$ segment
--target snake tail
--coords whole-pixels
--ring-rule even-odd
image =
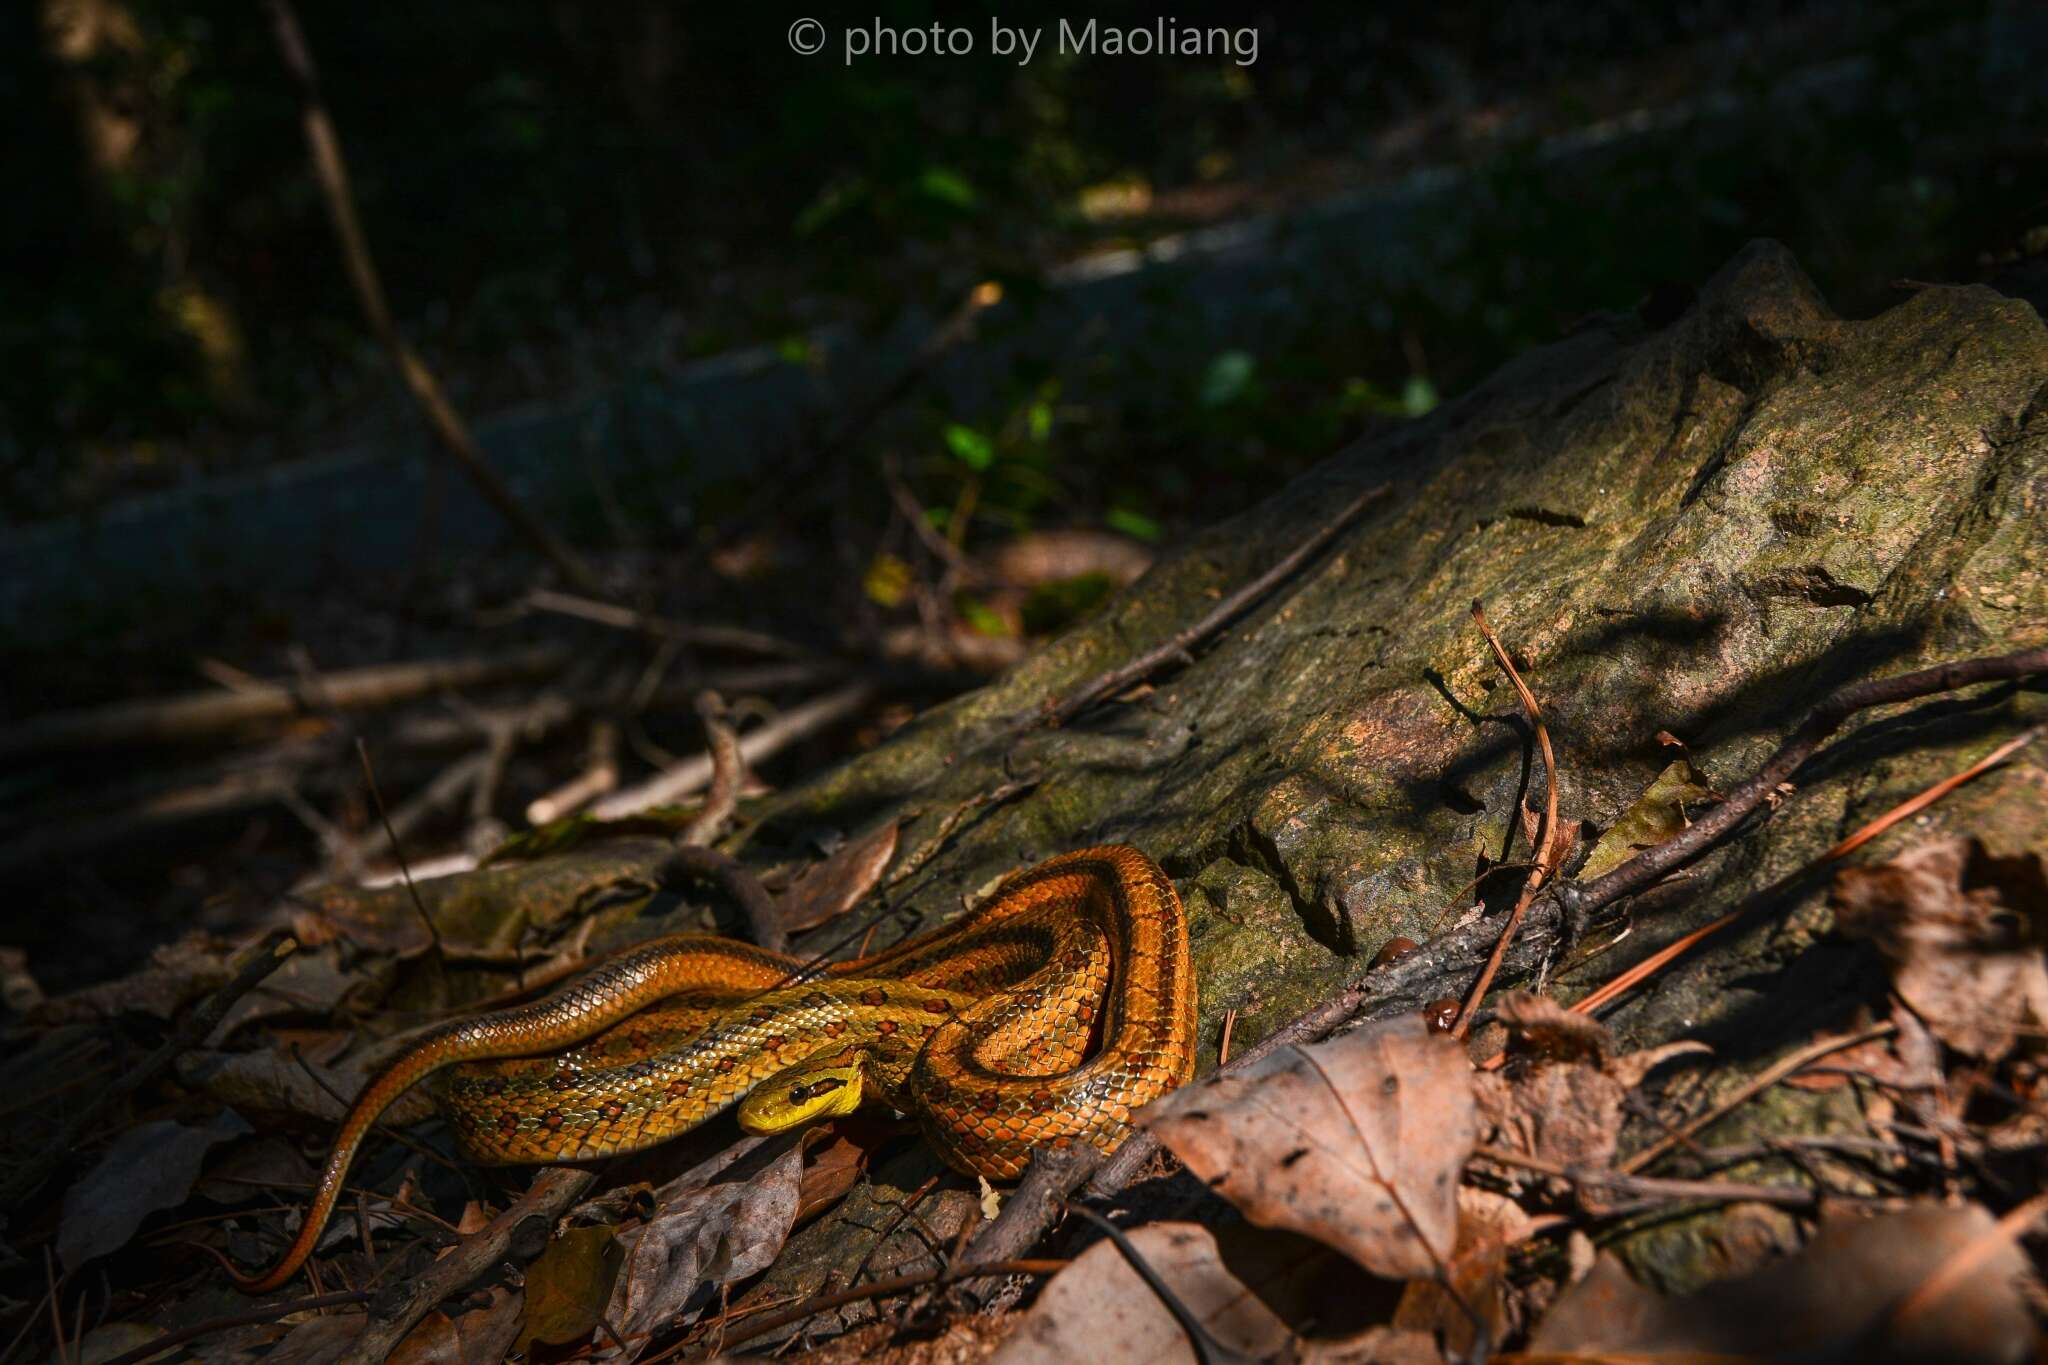
[[[274,1266],[256,1275],[229,1270],[237,1285],[248,1293],[266,1293],[288,1282],[312,1254],[343,1192],[344,1182],[363,1141],[385,1109],[413,1085],[436,1072],[459,1063],[534,1055],[590,1038],[660,1000],[685,991],[717,987],[765,989],[789,980],[801,963],[797,958],[706,935],[680,935],[653,941],[612,958],[576,981],[534,1003],[450,1022],[425,1033],[363,1090],[343,1118],[298,1234]]]

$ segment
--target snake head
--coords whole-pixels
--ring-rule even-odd
[[[851,1114],[863,1100],[863,1074],[858,1061],[847,1063],[806,1063],[780,1072],[759,1084],[740,1104],[737,1117],[742,1129],[755,1134],[779,1133],[819,1119]]]

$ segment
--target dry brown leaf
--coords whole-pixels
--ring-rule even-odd
[[[298,1322],[276,1347],[262,1357],[266,1365],[329,1365],[347,1351],[361,1333],[367,1318],[359,1313],[318,1316]]]
[[[1883,864],[1843,868],[1836,876],[1833,895],[1838,921],[1845,932],[1873,940],[1891,961],[1895,988],[1938,1038],[1954,1049],[1989,1060],[2005,1057],[2022,1033],[2037,1033],[2048,1024],[2048,967],[2042,955],[2043,932],[2048,926],[2048,871],[2039,857],[1996,858],[1973,839],[1955,837],[1922,844]]]
[[[1072,1365],[1080,1360],[1109,1365],[1136,1365],[1197,1360],[1187,1336],[1173,1315],[1136,1273],[1115,1244],[1105,1239],[1090,1247],[1052,1280],[1016,1329],[991,1359],[991,1365]],[[1212,1231],[1194,1223],[1160,1222],[1133,1228],[1127,1235],[1144,1260],[1221,1344],[1256,1357],[1272,1356],[1288,1343],[1293,1333],[1256,1294],[1225,1267]]]
[[[1399,1288],[1367,1277],[1345,1256],[1308,1238],[1240,1223],[1218,1230],[1187,1223],[1164,1222],[1137,1227],[1127,1234],[1144,1261],[1221,1345],[1260,1359],[1283,1358],[1310,1365],[1443,1365],[1430,1335],[1386,1326]],[[1196,1359],[1185,1333],[1166,1306],[1133,1270],[1114,1243],[1104,1240],[1091,1246],[1052,1282],[1016,1326],[994,1359],[1013,1363],[1144,1362]]]
[[[1682,832],[1693,815],[1720,798],[1686,758],[1680,758],[1666,767],[1636,801],[1596,843],[1577,877],[1586,882],[1613,869],[1644,849],[1660,844]],[[1660,740],[1669,739],[1660,732]]]
[[[1510,992],[1497,1007],[1497,1017],[1509,1030],[1509,1065],[1502,1071],[1475,1075],[1475,1093],[1487,1142],[1546,1162],[1600,1171],[1612,1164],[1627,1095],[1653,1067],[1676,1056],[1708,1051],[1702,1043],[1682,1042],[1615,1057],[1611,1036],[1599,1021],[1570,1012],[1548,998]]]
[[[390,1365],[493,1365],[506,1359],[521,1332],[524,1296],[501,1285],[490,1288],[488,1303],[452,1317],[438,1310],[429,1314],[389,1356]]]
[[[1258,1224],[1300,1232],[1340,1249],[1373,1274],[1398,1280],[1428,1276],[1447,1260],[1456,1241],[1458,1176],[1478,1137],[1470,1068],[1460,1044],[1407,1014],[1327,1042],[1279,1051],[1244,1070],[1184,1088],[1148,1106],[1140,1120],[1187,1165]]]
[[[1605,1025],[1590,1016],[1568,1010],[1549,997],[1521,991],[1504,992],[1495,1007],[1495,1018],[1509,1031],[1511,1054],[1529,1055],[1551,1060],[1601,1062],[1612,1053],[1612,1037]]]
[[[303,1064],[279,1049],[237,1053],[198,1051],[185,1054],[174,1064],[180,1082],[222,1103],[249,1114],[284,1114],[308,1117],[330,1123],[340,1120],[346,1104],[336,1096],[358,1095],[390,1050],[381,1047],[334,1066],[320,1066],[307,1059]],[[429,1118],[435,1111],[425,1091],[416,1087],[396,1100],[383,1116],[386,1125],[401,1126]]]
[[[816,1135],[806,1144],[794,1226],[801,1226],[835,1206],[866,1172],[875,1149],[900,1131],[897,1125],[880,1122],[860,1114],[841,1120],[827,1128],[813,1131]]]
[[[798,1207],[802,1173],[801,1134],[793,1134],[762,1147],[706,1178],[694,1170],[656,1192],[656,1212],[641,1229],[620,1239],[627,1247],[626,1263],[613,1289],[605,1318],[623,1339],[641,1341],[685,1311],[699,1290],[754,1275],[772,1263],[789,1236]]]
[[[1788,1087],[1813,1091],[1833,1090],[1848,1085],[1853,1076],[1862,1076],[1878,1084],[1905,1091],[1927,1091],[1943,1084],[1940,1048],[1923,1022],[1904,1005],[1895,1002],[1891,1017],[1895,1030],[1891,1036],[1873,1039],[1827,1055],[1823,1060],[1783,1080]]]
[[[1529,1354],[1635,1354],[1671,1359],[1702,1356],[1876,1362],[2012,1363],[2032,1360],[2034,1333],[2023,1290],[2030,1273],[2025,1255],[2008,1243],[1949,1294],[1908,1317],[1886,1318],[1950,1257],[1993,1230],[1996,1221],[1979,1205],[1948,1207],[1926,1203],[1869,1219],[1829,1217],[1803,1251],[1748,1275],[1714,1284],[1692,1295],[1666,1300],[1633,1283],[1614,1256],[1603,1252],[1592,1273],[1564,1294],[1530,1339]]]
[[[865,836],[849,840],[827,858],[804,871],[776,900],[782,928],[792,933],[816,927],[852,909],[875,888],[894,855],[898,844],[898,824],[893,819]]]
[[[1452,1356],[1470,1357],[1479,1339],[1474,1317],[1485,1325],[1489,1348],[1497,1348],[1519,1324],[1514,1301],[1509,1295],[1506,1274],[1510,1250],[1528,1237],[1532,1222],[1513,1200],[1489,1190],[1463,1185],[1458,1190],[1458,1237],[1447,1280],[1420,1279],[1409,1283],[1394,1314],[1393,1326],[1443,1341]]]

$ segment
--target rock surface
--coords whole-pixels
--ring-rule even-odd
[[[1526,357],[1397,437],[1359,446],[1194,540],[1092,619],[983,689],[930,713],[876,749],[768,804],[758,840],[905,814],[901,849],[947,840],[892,899],[893,923],[937,924],[1011,870],[1073,846],[1124,840],[1151,852],[1175,878],[1192,917],[1207,1067],[1228,1010],[1241,1048],[1361,973],[1390,936],[1424,940],[1462,913],[1480,857],[1526,858],[1527,838],[1508,843],[1529,760],[1516,704],[1467,611],[1478,598],[1549,713],[1566,817],[1611,827],[1675,756],[1658,733],[1680,737],[1704,776],[1724,790],[1746,776],[1821,695],[1849,681],[2048,641],[2048,329],[2029,305],[1978,287],[1921,289],[1875,319],[1838,319],[1783,248],[1754,243],[1704,286],[1693,309],[1661,331],[1610,318]],[[1801,868],[1838,837],[2048,714],[2039,685],[1991,688],[1861,719],[1808,765],[1781,810],[1639,907],[1633,943],[1549,979],[1567,999]],[[1830,934],[1822,876],[1783,887],[1767,927],[1691,956],[1611,1019],[1630,1047],[1698,1037],[1736,1073],[1883,997],[1871,954]],[[1045,701],[1159,643],[1297,544],[1359,490],[1385,480],[1392,490],[1327,552],[1153,690],[1099,704],[1062,730],[1029,723]],[[2048,746],[2037,746],[1879,842],[1880,857],[1929,830],[1968,830],[2000,852],[2048,851]],[[1697,1282],[1726,1251],[1693,1227],[1638,1246],[1638,1269],[1676,1287]],[[800,1237],[762,1294],[815,1284],[831,1221]],[[1816,1123],[1819,1095],[1795,1117],[1767,1104],[1759,1123]],[[843,923],[819,931],[814,949],[848,935]]]

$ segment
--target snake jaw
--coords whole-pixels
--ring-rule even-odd
[[[740,1103],[737,1118],[743,1130],[756,1134],[780,1133],[820,1119],[847,1115],[857,1110],[865,1098],[862,1066],[857,1062],[843,1065],[800,1065],[765,1080]]]

